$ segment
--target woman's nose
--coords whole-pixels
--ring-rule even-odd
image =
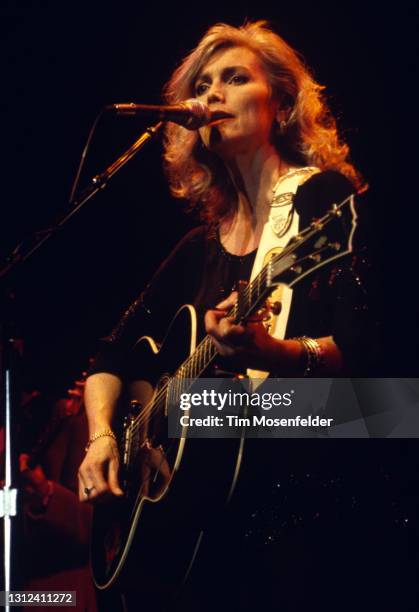
[[[207,97],[207,103],[209,104],[219,102],[224,102],[225,98],[223,88],[216,84],[213,84],[208,92]]]

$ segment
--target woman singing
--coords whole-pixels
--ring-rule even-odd
[[[336,123],[322,95],[323,87],[316,82],[298,54],[264,22],[258,21],[237,28],[222,23],[210,28],[196,47],[175,71],[165,89],[166,104],[174,104],[189,98],[197,98],[210,108],[213,120],[195,132],[170,123],[165,127],[165,167],[173,196],[189,201],[191,210],[198,211],[203,224],[186,235],[160,267],[148,286],[126,312],[112,333],[104,339],[86,384],[85,400],[89,423],[90,439],[87,453],[79,471],[80,500],[95,501],[107,494],[123,495],[118,479],[119,457],[112,426],[115,406],[130,368],[129,357],[130,349],[139,337],[147,334],[161,341],[174,314],[182,304],[192,304],[197,312],[200,331],[209,333],[226,369],[239,372],[250,368],[286,377],[329,376],[362,373],[366,360],[364,292],[358,271],[351,262],[325,269],[296,285],[291,299],[285,295],[277,322],[282,331],[272,335],[261,321],[239,324],[226,315],[236,300],[238,281],[249,281],[259,254],[258,249],[267,232],[283,246],[297,233],[326,212],[333,203],[340,202],[363,187],[361,177],[348,159],[349,150],[338,134]]]
[[[114,331],[104,342],[86,386],[86,398],[91,437],[111,428],[114,404],[119,396],[126,353],[143,333],[162,335],[178,307],[187,302],[195,306],[221,355],[230,357],[233,365],[299,377],[304,375],[310,356],[315,375],[333,375],[354,367],[354,360],[361,357],[355,327],[349,326],[357,305],[345,301],[339,291],[356,292],[358,285],[344,288],[342,269],[338,270],[332,287],[328,273],[313,290],[312,282],[295,290],[285,340],[273,338],[262,324],[236,325],[225,315],[236,296],[229,296],[239,280],[249,280],[261,236],[276,199],[281,213],[276,231],[278,235],[286,231],[290,218],[299,214],[299,229],[306,227],[314,217],[324,214],[330,204],[340,201],[361,186],[360,177],[348,160],[348,146],[339,139],[336,124],[321,95],[322,88],[312,77],[295,51],[263,22],[254,22],[238,28],[223,24],[212,27],[174,73],[165,90],[167,102],[172,104],[194,96],[205,103],[218,119],[194,133],[172,123],[166,127],[165,161],[172,192],[175,196],[188,199],[192,208],[198,208],[204,225],[186,235],[161,267],[141,297],[129,308]],[[120,493],[117,481],[118,458],[114,438],[103,435],[92,444],[80,469],[81,498],[86,499],[85,489],[89,489],[89,500],[109,491]],[[309,347],[302,335],[313,340]]]

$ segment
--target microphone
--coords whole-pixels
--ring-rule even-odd
[[[213,120],[213,116],[207,105],[196,99],[189,99],[176,105],[147,105],[131,103],[122,103],[109,105],[105,107],[106,110],[115,112],[119,115],[132,116],[142,115],[155,116],[157,115],[161,120],[174,122],[190,130],[195,130],[205,125]]]

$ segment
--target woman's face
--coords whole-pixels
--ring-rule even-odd
[[[228,158],[243,154],[251,154],[270,142],[273,122],[278,110],[278,103],[272,100],[271,90],[266,73],[255,53],[246,47],[234,47],[216,52],[198,74],[194,87],[195,97],[207,104],[211,111],[221,111],[232,114],[232,118],[217,120],[199,130],[201,138],[207,148],[216,152],[223,158]]]

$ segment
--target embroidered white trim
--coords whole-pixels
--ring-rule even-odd
[[[279,178],[273,189],[273,193],[269,218],[264,227],[255,260],[250,281],[254,279],[263,267],[267,254],[273,249],[284,248],[291,238],[299,232],[299,216],[294,207],[293,198],[299,186],[321,170],[315,167],[304,167],[302,168],[293,168]],[[292,295],[292,289],[285,285],[281,285],[281,311],[274,325],[270,330],[271,336],[284,340],[291,307]],[[269,373],[248,369],[248,375],[252,378],[264,379]]]

